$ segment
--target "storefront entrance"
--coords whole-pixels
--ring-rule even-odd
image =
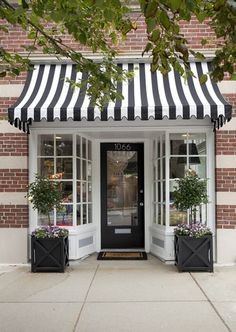
[[[144,248],[144,151],[143,144],[139,143],[102,143],[101,146],[101,248],[105,249],[109,248],[113,249]]]

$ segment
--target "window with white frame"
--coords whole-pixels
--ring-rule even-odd
[[[169,201],[170,205],[169,216],[169,222],[170,226],[174,226],[180,223],[189,223],[189,211],[177,211],[173,204],[173,200],[174,198],[173,193],[174,189],[177,185],[177,179],[184,177],[187,170],[190,169],[194,170],[201,179],[206,179],[206,167],[207,163],[206,142],[206,134],[202,133],[179,133],[175,134],[170,134],[169,142],[170,146],[169,173]],[[207,213],[206,205],[202,204],[198,209],[197,214],[197,220],[202,222],[206,222],[207,217],[206,213]]]
[[[65,134],[43,134],[38,136],[37,161],[37,172],[41,175],[47,176],[51,179],[60,183],[63,199],[63,208],[59,211],[51,211],[50,216],[54,223],[59,226],[77,226],[92,223],[92,144],[90,140],[79,135]],[[47,224],[47,217],[40,215],[38,217],[38,225]]]
[[[177,179],[184,177],[187,170],[190,168],[196,172],[200,179],[206,179],[207,175],[207,161],[206,138],[206,133],[190,133],[185,132],[181,133],[170,133],[168,142],[165,141],[165,135],[161,134],[153,141],[153,220],[154,224],[170,226],[175,226],[180,223],[189,223],[189,211],[177,211],[173,203],[174,196],[173,195],[174,189],[177,185]],[[203,204],[198,208],[197,215],[197,220],[206,223],[207,217],[207,207]],[[169,165],[168,176],[166,179],[166,159]],[[166,221],[166,209],[170,209],[168,211],[169,218]],[[165,144],[169,144],[166,154]],[[167,194],[165,188],[169,188],[169,192]]]
[[[165,164],[165,139],[164,135],[160,135],[160,136],[156,138],[153,142],[153,192],[154,196],[153,201],[153,207],[154,211],[153,216],[153,222],[156,224],[165,225],[165,219],[166,203],[165,198],[166,200],[165,190],[166,186],[165,183],[166,179]]]

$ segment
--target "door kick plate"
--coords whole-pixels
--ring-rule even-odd
[[[122,228],[124,229],[120,228],[115,228],[114,232],[116,233],[114,234],[131,234],[131,228]]]

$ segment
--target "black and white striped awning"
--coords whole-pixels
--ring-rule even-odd
[[[70,118],[75,121],[80,121],[84,119],[92,121],[98,118],[102,121],[106,121],[111,118],[117,121],[121,120],[125,118],[132,121],[139,117],[142,120],[147,120],[151,117],[159,121],[165,117],[172,119],[176,119],[180,117],[184,119],[189,119],[192,117],[199,119],[209,116],[213,122],[221,127],[226,120],[230,120],[232,111],[231,107],[223,98],[216,84],[209,79],[206,83],[201,85],[199,81],[200,75],[209,73],[209,63],[205,62],[194,62],[189,64],[195,77],[189,77],[186,82],[176,71],[170,71],[167,75],[163,75],[159,72],[152,73],[150,70],[150,63],[144,63],[132,64],[134,63],[119,64],[123,69],[134,72],[133,78],[127,82],[121,82],[117,84],[117,90],[123,94],[124,99],[109,103],[102,111],[96,107],[94,108],[89,98],[86,94],[86,89],[73,88],[66,82],[66,78],[78,81],[87,77],[87,73],[76,72],[76,65],[68,64],[51,65],[45,64],[39,65],[35,65],[34,70],[29,71],[25,86],[21,95],[14,106],[8,109],[9,119],[10,123],[25,130],[32,121],[40,121],[44,119],[51,121],[58,119],[62,121],[66,121]]]

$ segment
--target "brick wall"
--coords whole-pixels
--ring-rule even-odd
[[[0,120],[3,119],[7,119],[7,112],[8,108],[14,104],[16,102],[17,98],[18,97],[3,97],[5,98],[1,97],[0,98]]]
[[[217,205],[217,211],[216,209],[217,217],[217,228],[220,229],[220,228],[225,229],[232,229],[236,228],[236,205]]]
[[[236,153],[236,130],[234,131],[226,131],[222,130],[216,133],[216,154],[219,155],[235,155]]]
[[[19,134],[9,133],[0,133],[0,156],[28,156],[28,138],[26,134],[22,133],[21,134],[19,130]]]
[[[28,170],[26,169],[1,169],[0,176],[0,192],[25,192],[28,184]]]
[[[5,205],[1,204],[0,207],[0,228],[27,228],[28,226],[28,206],[26,205]]]
[[[235,94],[224,94],[224,97],[227,102],[231,104],[233,108],[232,111],[232,116],[235,117],[236,117],[236,92],[235,90]]]
[[[216,191],[227,192],[236,192],[236,168],[217,168],[216,171]]]

